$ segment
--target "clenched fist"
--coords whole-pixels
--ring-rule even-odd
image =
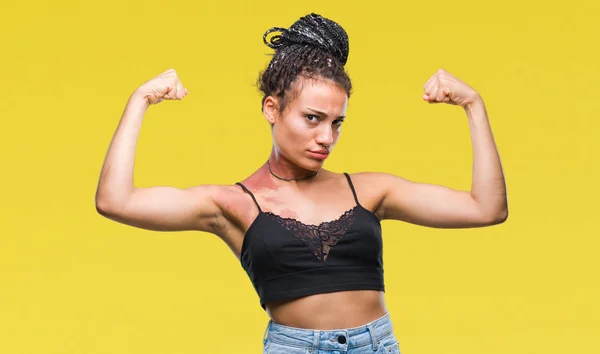
[[[423,99],[430,103],[440,103],[442,102],[460,106],[464,108],[480,99],[479,94],[471,87],[443,69],[439,69],[427,82],[424,86],[424,90]]]
[[[187,95],[188,91],[183,86],[179,79],[175,70],[174,69],[170,69],[155,77],[143,84],[136,90],[136,94],[145,99],[148,104],[156,104],[161,102],[164,100],[181,100]]]

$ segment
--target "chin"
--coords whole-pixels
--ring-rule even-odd
[[[324,164],[325,160],[319,160],[312,159],[308,160],[311,161],[303,168],[307,168],[306,169],[314,172],[322,168]]]

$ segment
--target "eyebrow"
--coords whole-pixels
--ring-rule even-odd
[[[319,114],[323,116],[327,116],[327,114],[326,113],[313,108],[308,107],[307,109],[315,113]],[[342,119],[346,117],[347,116],[339,116],[336,118],[341,119]]]

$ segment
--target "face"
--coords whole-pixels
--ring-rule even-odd
[[[314,171],[320,168],[335,145],[340,135],[342,123],[346,114],[348,96],[343,88],[328,80],[304,80],[295,88],[299,90],[293,99],[287,103],[284,112],[277,112],[277,98],[269,97],[265,100],[264,109],[265,117],[272,125],[272,132],[275,150],[276,154],[301,168]]]

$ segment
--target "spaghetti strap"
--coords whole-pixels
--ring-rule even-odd
[[[346,177],[348,181],[350,187],[352,191],[355,201],[357,205],[361,205],[360,204],[358,200],[356,192],[350,177],[348,173],[344,172],[344,174]]]
[[[245,187],[242,183],[238,182],[235,183],[240,186],[241,186],[242,189],[251,196],[253,200],[258,208],[259,212],[262,213],[262,211],[259,204],[258,203],[255,197],[252,192]]]

